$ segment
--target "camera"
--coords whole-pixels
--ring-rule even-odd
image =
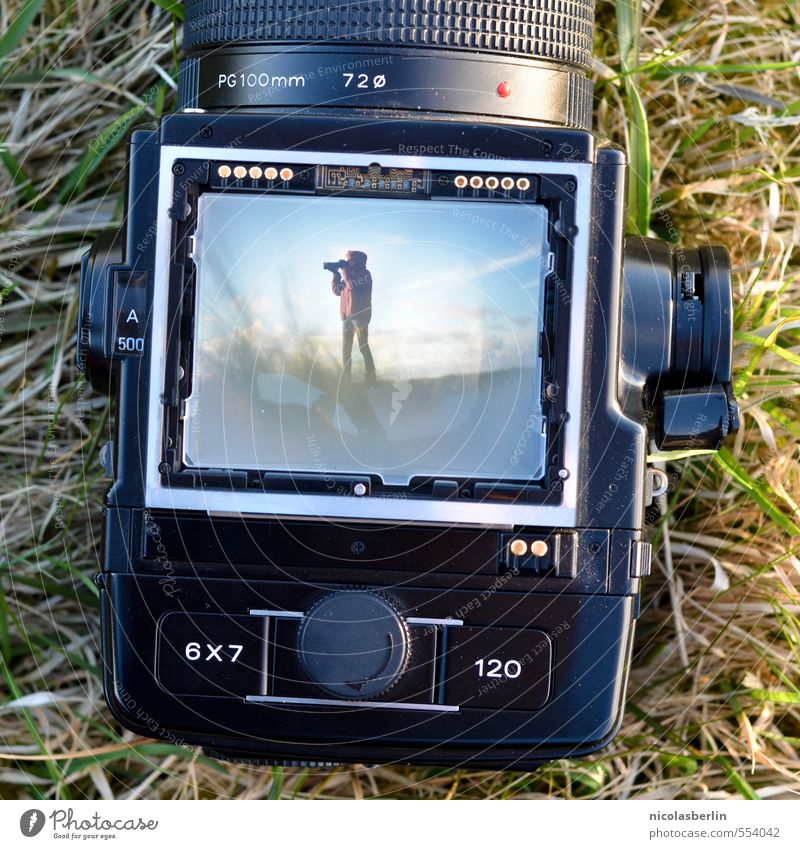
[[[329,271],[335,274],[338,274],[342,268],[346,267],[347,263],[345,260],[340,260],[333,262],[323,262],[323,269]]]
[[[625,235],[625,155],[591,129],[593,0],[456,3],[421,0],[286,5],[264,0],[187,0],[177,110],[129,137],[125,219],[119,232],[97,240],[82,262],[77,364],[93,387],[115,398],[115,435],[100,455],[108,478],[100,585],[106,698],[121,724],[141,734],[198,747],[218,758],[277,764],[412,763],[527,769],[556,758],[582,755],[608,744],[620,726],[642,581],[650,572],[651,548],[643,533],[645,509],[667,481],[647,460],[650,449],[716,449],[739,425],[731,384],[731,282],[727,252]],[[344,276],[328,293],[319,287],[319,264]]]

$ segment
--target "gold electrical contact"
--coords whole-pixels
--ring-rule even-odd
[[[531,545],[531,554],[536,557],[542,557],[548,554],[549,548],[547,543],[543,540],[535,540]]]
[[[509,548],[513,555],[519,557],[523,556],[527,553],[528,547],[526,542],[521,539],[515,539],[510,543]]]

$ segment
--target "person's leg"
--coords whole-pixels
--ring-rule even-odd
[[[352,357],[352,350],[354,334],[354,329],[351,320],[345,319],[342,325],[342,356],[343,370],[342,377],[343,381],[348,381],[351,379]]]
[[[358,338],[359,348],[364,361],[365,373],[368,382],[375,380],[376,375],[374,362],[368,342],[368,326],[357,327],[355,332]]]

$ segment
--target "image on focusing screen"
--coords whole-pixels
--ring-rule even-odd
[[[385,484],[407,485],[414,476],[476,477],[504,481],[534,480],[543,474],[546,447],[541,412],[541,360],[539,356],[545,276],[548,272],[547,211],[536,204],[413,200],[208,194],[201,196],[193,257],[197,268],[197,300],[191,388],[184,424],[184,462],[192,467],[380,475]]]

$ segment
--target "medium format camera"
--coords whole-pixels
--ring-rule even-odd
[[[116,431],[100,456],[112,483],[106,501],[101,591],[106,695],[118,721],[141,734],[194,745],[217,757],[275,763],[404,762],[518,768],[589,752],[609,742],[619,728],[642,580],[650,571],[651,549],[642,532],[645,507],[666,480],[647,465],[648,449],[716,449],[738,424],[731,388],[731,292],[728,256],[723,248],[688,248],[624,234],[625,154],[591,131],[593,0],[303,2],[187,0],[178,111],[130,137],[125,220],[121,232],[97,240],[82,264],[78,363],[93,387],[116,398]]]

